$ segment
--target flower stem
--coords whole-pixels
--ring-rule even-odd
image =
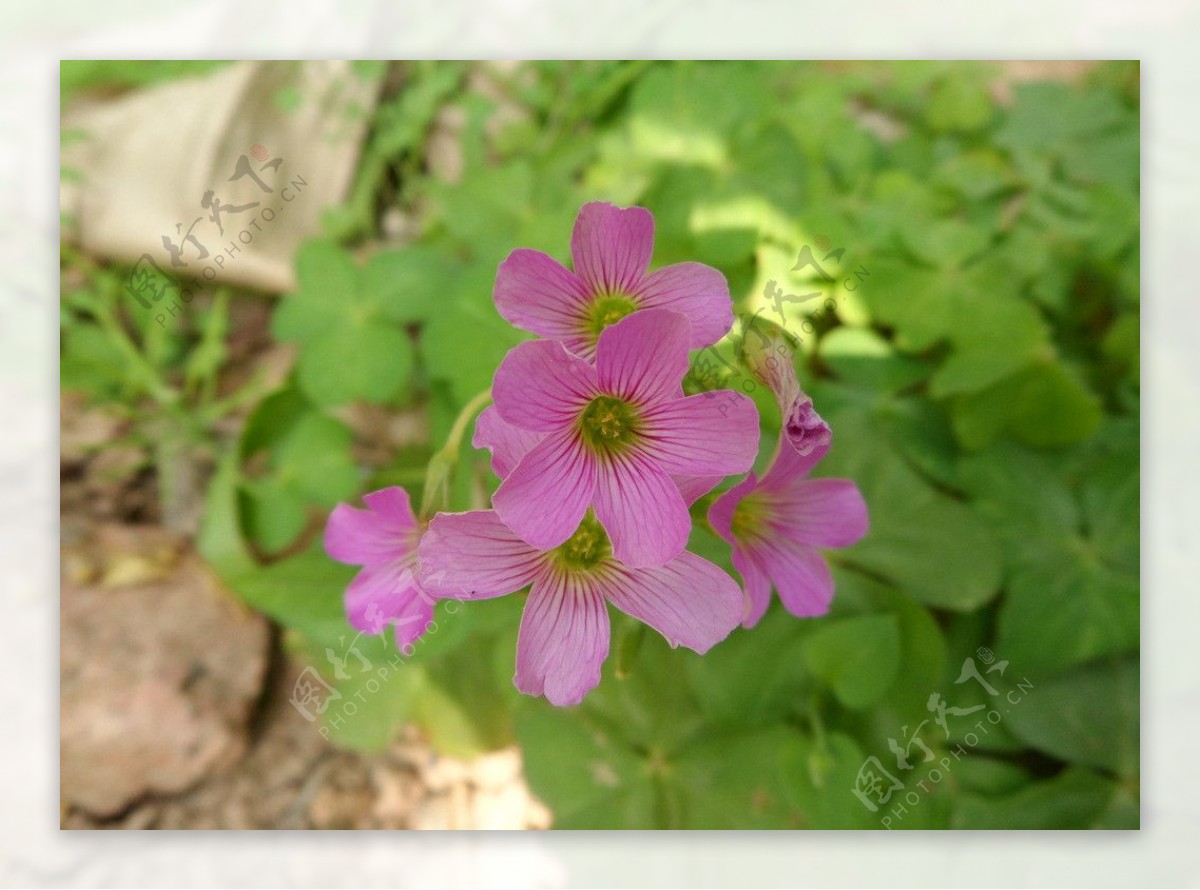
[[[453,424],[445,444],[431,457],[427,471],[422,501],[422,511],[425,516],[430,516],[448,502],[448,484],[449,478],[457,462],[462,439],[469,424],[479,412],[491,402],[493,392],[488,388],[471,399],[464,405]]]

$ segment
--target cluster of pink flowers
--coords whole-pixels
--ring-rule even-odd
[[[513,347],[494,374],[492,404],[477,417],[473,445],[489,450],[500,483],[489,510],[437,514],[426,524],[418,520],[403,489],[391,488],[365,495],[366,511],[339,504],[326,526],[326,551],[335,559],[363,567],[346,592],[347,617],[357,629],[375,634],[394,624],[399,645],[410,646],[429,625],[436,599],[488,599],[528,589],[517,644],[515,685],[558,706],[576,704],[596,685],[609,650],[609,604],[660,632],[670,643],[704,653],[741,624],[750,628],[763,616],[773,585],[786,609],[801,617],[827,612],[834,585],[820,548],[848,546],[867,532],[867,510],[857,487],[848,480],[807,478],[829,447],[830,432],[798,385],[790,356],[759,355],[754,369],[777,396],[784,423],[776,454],[761,479],[752,474],[714,500],[707,518],[729,544],[744,590],[724,570],[686,549],[692,526],[690,506],[727,477],[750,472],[759,450],[759,417],[752,400],[736,392],[683,395],[690,350],[712,346],[730,331],[734,320],[729,290],[721,272],[699,263],[679,263],[648,273],[653,244],[653,216],[646,210],[593,202],[580,209],[571,239],[572,271],[537,250],[516,249],[499,267],[493,295],[498,310],[511,323],[540,337]]]

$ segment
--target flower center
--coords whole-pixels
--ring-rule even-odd
[[[584,441],[594,453],[611,455],[625,453],[637,440],[640,429],[639,419],[632,406],[620,399],[610,396],[598,396],[587,405],[580,416],[579,426]]]
[[[761,536],[766,524],[765,505],[761,499],[751,494],[741,500],[735,507],[731,521],[731,529],[735,538],[742,541],[752,540]]]
[[[589,570],[595,568],[611,556],[611,546],[606,533],[590,509],[573,535],[568,540],[553,551],[553,556],[561,566],[573,570]]]
[[[607,327],[619,321],[637,309],[638,305],[633,299],[624,293],[601,293],[590,303],[586,324],[586,332],[595,339]]]

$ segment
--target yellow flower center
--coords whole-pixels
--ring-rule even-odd
[[[639,305],[630,297],[623,293],[601,293],[590,304],[585,325],[586,331],[592,338],[598,338],[601,332],[609,326],[619,321],[637,309]]]
[[[598,396],[589,403],[580,415],[579,426],[584,442],[595,455],[612,455],[626,453],[637,441],[640,430],[639,418],[633,407],[623,400],[610,396]]]
[[[611,557],[611,545],[603,528],[590,510],[581,522],[575,533],[568,540],[553,551],[553,557],[562,567],[576,571],[593,569]]]

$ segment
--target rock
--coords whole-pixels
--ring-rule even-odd
[[[482,755],[470,763],[469,768],[470,779],[477,786],[488,789],[498,788],[520,780],[522,765],[519,749],[514,747]]]
[[[434,792],[443,792],[456,785],[466,783],[468,775],[468,766],[462,761],[431,752],[424,769],[421,777],[426,785]]]
[[[522,784],[511,784],[506,787],[494,790],[480,790],[473,796],[471,810],[471,822],[469,828],[482,830],[512,830],[526,827],[528,812],[530,808],[530,798]]]
[[[269,650],[269,627],[266,620],[236,602],[193,552],[178,550],[178,541],[156,529],[134,526],[102,526],[76,544],[64,546],[64,565],[94,562],[103,566],[99,582],[74,571],[61,578],[61,785],[63,800],[99,816],[117,815],[144,794],[179,792],[239,759],[247,746],[247,724],[264,682]],[[120,565],[157,566],[155,572],[113,570]]]
[[[449,795],[444,794],[424,798],[415,806],[410,814],[408,827],[412,829],[439,830],[456,828],[453,819],[453,807]]]

